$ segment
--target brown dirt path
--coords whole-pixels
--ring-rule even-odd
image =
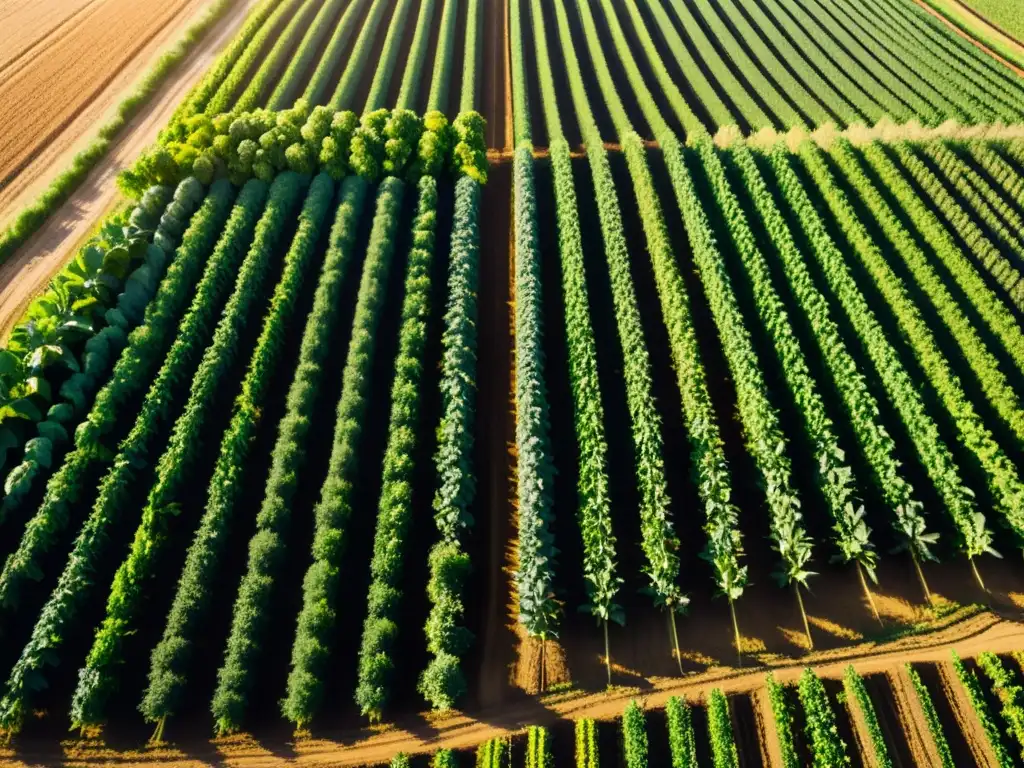
[[[160,764],[193,765],[213,764],[251,768],[288,764],[354,766],[388,761],[396,752],[432,752],[440,748],[466,749],[496,736],[520,732],[527,724],[550,724],[564,718],[591,717],[604,720],[617,718],[630,698],[642,699],[645,708],[661,708],[671,695],[685,694],[689,700],[699,700],[716,686],[728,694],[745,694],[762,689],[765,672],[770,668],[781,683],[795,682],[805,665],[811,664],[821,677],[839,681],[846,666],[852,663],[862,675],[885,673],[907,662],[947,667],[951,647],[967,658],[985,650],[1006,654],[1024,646],[1024,625],[984,612],[921,635],[909,636],[884,644],[868,643],[813,655],[799,660],[782,660],[767,667],[741,669],[717,668],[686,677],[651,678],[645,688],[616,688],[600,693],[570,692],[523,700],[479,712],[475,717],[456,713],[446,718],[419,717],[395,727],[333,733],[327,738],[292,739],[290,734],[261,742],[247,736],[189,742],[135,751],[115,751],[97,740],[67,741],[56,751],[30,743],[19,743],[17,752],[0,750],[0,759],[15,765],[37,764],[92,765]],[[969,717],[962,717],[963,726],[976,741],[980,728]],[[984,744],[976,744],[978,765],[987,765]],[[956,686],[947,686],[948,695],[962,708]]]
[[[926,717],[907,673],[901,664],[893,668],[888,674],[891,690],[893,694],[893,703],[916,765],[941,765],[941,757],[929,732]]]
[[[212,28],[189,56],[175,70],[142,111],[122,132],[122,136],[66,203],[56,210],[45,225],[10,259],[0,267],[0,338],[5,338],[32,298],[42,291],[51,277],[69,258],[75,245],[89,232],[102,214],[117,203],[116,175],[136,158],[142,149],[152,143],[182,98],[208,68],[242,23],[248,11],[258,0],[245,0],[231,10]],[[181,21],[179,33],[194,22],[193,15],[186,15]],[[140,63],[135,75],[144,75],[153,58]],[[68,156],[55,163],[55,173],[69,161]],[[36,195],[38,190],[29,189],[29,200]],[[64,156],[77,149],[65,146]],[[111,102],[116,103],[117,95],[112,93]]]

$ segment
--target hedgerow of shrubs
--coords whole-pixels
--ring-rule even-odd
[[[469,176],[484,184],[487,178],[485,119],[475,111],[462,112],[451,123],[441,112],[431,111],[422,116],[408,109],[377,109],[360,117],[351,111],[337,111],[325,106],[310,107],[302,98],[290,109],[275,111],[264,109],[215,115],[197,114],[183,120],[173,134],[168,134],[117,179],[121,190],[135,199],[153,183],[172,184],[192,174],[206,185],[218,178],[226,178],[239,187],[252,176],[270,182],[276,174],[287,169],[307,175],[327,171],[336,181],[353,172],[375,182],[387,174],[413,182],[422,175],[436,176],[446,172]]]

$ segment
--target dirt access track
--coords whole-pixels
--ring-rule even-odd
[[[663,707],[670,696],[684,694],[692,701],[701,701],[713,687],[730,694],[754,694],[759,699],[768,670],[782,683],[795,681],[805,666],[812,665],[821,677],[838,681],[849,663],[863,676],[878,674],[899,675],[903,663],[946,665],[952,648],[966,658],[984,652],[1007,653],[1024,647],[1024,625],[985,611],[944,625],[934,630],[884,643],[872,642],[748,669],[714,668],[687,677],[651,678],[642,689],[617,687],[597,694],[573,691],[513,702],[496,710],[481,711],[476,717],[458,714],[436,719],[425,715],[390,728],[331,733],[329,738],[297,738],[282,732],[261,742],[245,735],[124,751],[110,748],[97,739],[72,740],[37,751],[33,743],[19,743],[15,751],[0,750],[0,760],[6,765],[173,765],[184,766],[215,765],[248,768],[283,765],[359,766],[387,762],[397,752],[415,753],[432,752],[440,748],[467,749],[494,737],[517,733],[530,724],[551,725],[567,718],[591,717],[607,721],[619,717],[629,699],[641,699],[647,709]],[[168,725],[168,735],[173,739],[174,723]]]
[[[179,0],[155,5],[135,0],[0,0],[0,46],[0,115],[0,178],[7,178],[0,187],[0,226],[5,224],[71,162],[73,155],[91,141],[107,116],[149,70],[165,49],[174,44],[205,12],[211,0]],[[196,83],[241,25],[256,0],[239,0],[172,72],[74,194],[9,261],[0,266],[0,337],[4,337],[31,300],[116,199],[116,175],[153,141],[187,91]],[[33,9],[61,5],[67,12],[61,21],[34,15]],[[6,25],[35,24],[35,35],[9,35]]]

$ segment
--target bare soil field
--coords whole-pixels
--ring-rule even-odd
[[[104,0],[63,0],[59,2],[40,3],[36,0],[4,0],[0,5],[0,75],[6,79],[13,70],[19,69],[37,56],[40,51],[46,48],[73,29],[76,23],[80,23],[86,15],[100,6]]]
[[[71,17],[68,33],[26,54],[32,61],[23,61],[16,72],[6,73],[0,85],[0,151],[0,184],[6,185],[16,176],[39,149],[52,143],[76,116],[106,88],[161,32],[174,25],[175,20],[189,22],[209,0],[173,0],[155,5],[124,0],[105,0],[82,18]],[[35,7],[46,8],[52,3],[37,3]]]
[[[187,91],[196,83],[238,29],[255,0],[245,0],[232,9],[214,26],[186,60],[170,74],[167,80],[135,119],[125,127],[122,137],[72,196],[28,242],[7,262],[0,266],[0,337],[5,337],[32,298],[43,289],[54,272],[67,260],[73,249],[89,232],[104,212],[113,206],[117,198],[116,175],[135,159],[141,150],[153,141]],[[204,1],[189,3],[159,36],[163,42],[146,47],[93,102],[87,105],[76,119],[33,159],[16,178],[0,190],[0,224],[12,217],[62,169],[102,122],[103,114],[118,103],[137,78],[146,72],[165,44],[172,43],[203,11]]]

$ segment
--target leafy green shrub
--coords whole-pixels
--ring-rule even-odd
[[[697,768],[696,740],[692,720],[692,714],[690,706],[684,697],[673,696],[666,702],[666,716],[672,764],[672,768]]]
[[[772,712],[775,731],[783,761],[784,768],[799,768],[800,764],[794,740],[792,715],[785,688],[775,680],[771,672],[766,677],[766,687]]]
[[[708,725],[712,751],[713,763],[716,768],[738,768],[739,760],[733,732],[728,702],[721,690],[716,688],[711,691],[708,703]]]
[[[624,711],[622,722],[623,751],[627,768],[646,768],[648,764],[648,742],[643,711],[635,700],[631,700]]]
[[[804,711],[806,722],[806,730],[815,768],[834,768],[851,764],[846,745],[839,735],[835,714],[829,701],[827,693],[821,681],[809,667],[803,672],[798,685],[799,697]]]

